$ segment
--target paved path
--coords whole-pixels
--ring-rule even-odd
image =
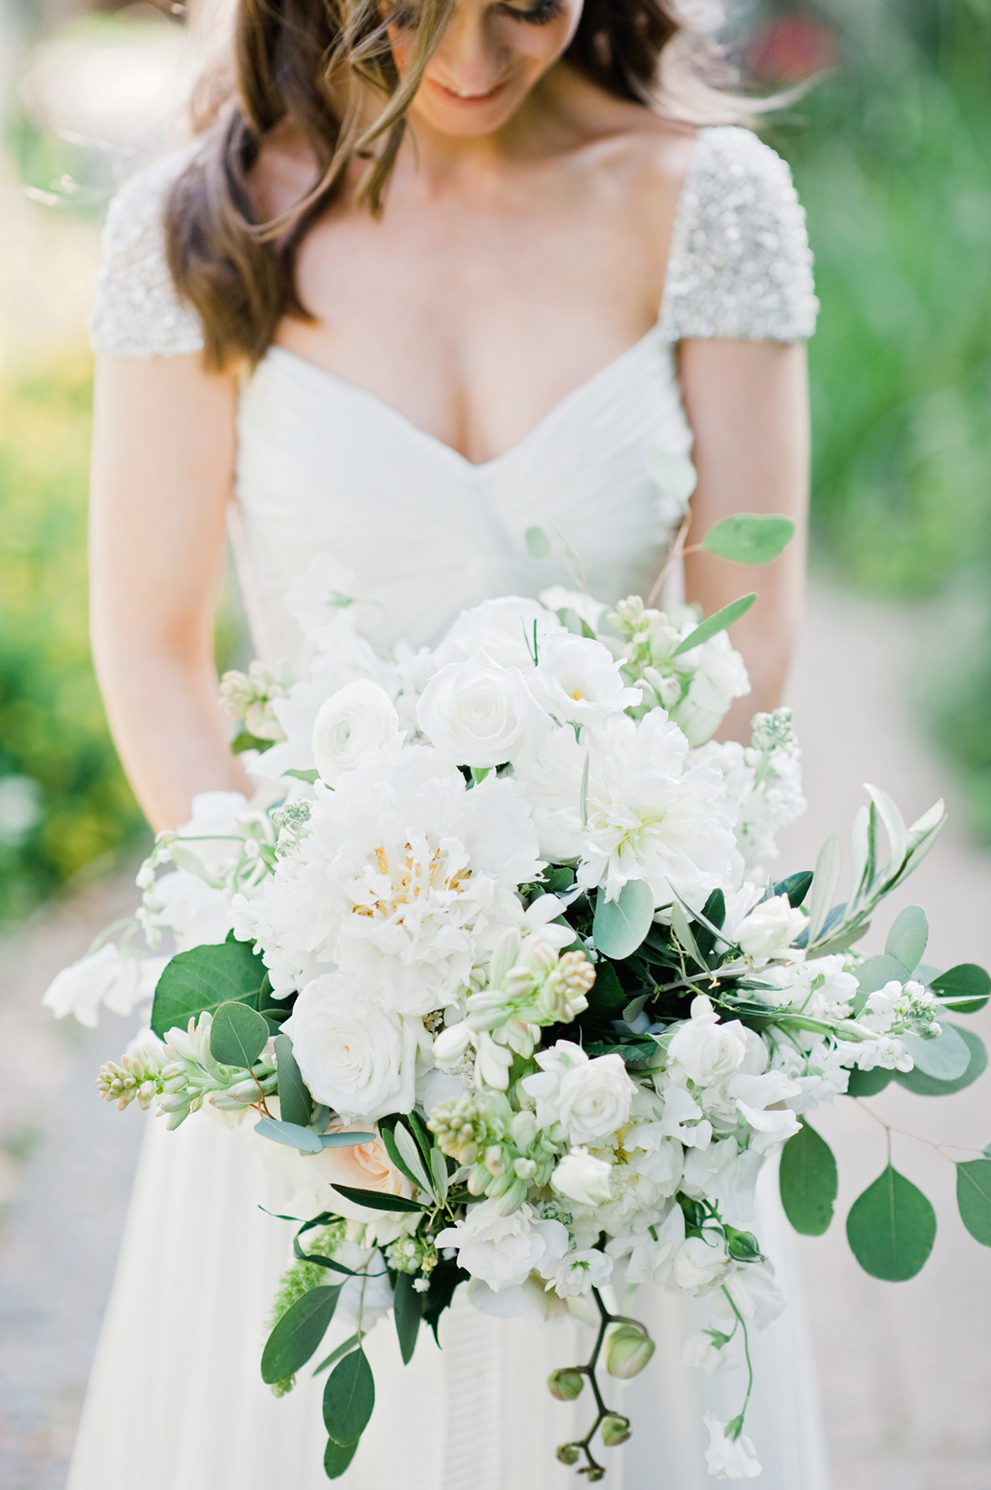
[[[134,1110],[122,1115],[97,1101],[91,1084],[99,1061],[118,1054],[128,1035],[127,1024],[110,1015],[96,1033],[52,1022],[36,1003],[52,972],[86,948],[94,931],[133,905],[133,892],[126,883],[91,889],[38,917],[4,953],[0,989],[0,1045],[6,1056],[0,1095],[0,1199],[7,1197],[0,1219],[0,1484],[7,1490],[60,1490],[111,1271],[142,1124]],[[939,1213],[939,1233],[933,1257],[921,1276],[907,1284],[884,1284],[861,1273],[848,1249],[841,1224],[849,1205],[885,1164],[883,1134],[865,1113],[843,1100],[815,1120],[838,1154],[842,1179],[839,1219],[823,1239],[799,1239],[814,1329],[837,1490],[991,1490],[991,1356],[991,1253],[970,1239],[956,1215],[952,1170],[925,1145],[895,1137],[895,1164],[930,1193]],[[811,866],[821,841],[834,826],[847,830],[867,779],[885,787],[910,816],[920,814],[944,789],[949,773],[926,752],[905,706],[903,683],[924,618],[819,591],[814,597],[792,689],[813,807],[782,855],[788,869]],[[991,860],[971,846],[955,823],[897,903],[923,902],[932,921],[931,961],[991,961]],[[983,1145],[991,1139],[991,1076],[942,1103],[888,1092],[871,1104],[892,1121],[929,1136]],[[991,1039],[991,1020],[982,1015],[975,1023]],[[894,910],[881,918],[879,947]]]

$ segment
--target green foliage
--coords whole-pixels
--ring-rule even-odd
[[[214,1014],[210,1035],[210,1048],[212,1057],[221,1064],[251,1069],[269,1039],[269,1028],[262,1016],[243,1002],[230,1001],[221,1004]]]
[[[973,964],[960,964],[930,979],[930,986],[940,994],[947,1008],[959,1013],[974,1013],[986,1006],[991,990],[991,979],[985,969]]]
[[[965,1226],[974,1238],[985,1246],[991,1246],[991,1158],[981,1159],[957,1164],[957,1197],[960,1214]]]
[[[151,1028],[160,1038],[172,1027],[185,1028],[189,1019],[207,1011],[213,1013],[226,1001],[257,1001],[265,973],[261,958],[255,954],[250,943],[240,942],[231,937],[223,944],[198,946],[173,957],[164,970],[156,988],[152,1009]]]
[[[925,952],[929,931],[927,917],[920,906],[908,906],[901,911],[893,924],[886,941],[885,952],[913,972],[917,968]]]
[[[879,1178],[855,1201],[847,1219],[847,1235],[851,1248],[862,1267],[873,1276],[889,1281],[905,1281],[918,1273],[929,1257],[936,1235],[936,1217],[930,1202],[914,1185],[889,1164]]]
[[[795,1230],[805,1235],[822,1235],[828,1228],[833,1216],[833,1209],[838,1191],[838,1179],[835,1159],[827,1142],[803,1119],[802,1128],[785,1145],[781,1156],[779,1184],[784,1211]]]
[[[706,619],[692,632],[682,640],[671,655],[676,657],[699,646],[712,637],[732,625],[751,609],[757,599],[757,592],[751,592],[726,606]]]
[[[970,1051],[962,1035],[953,1025],[943,1023],[941,1035],[934,1039],[923,1039],[913,1034],[906,1034],[902,1037],[907,1053],[912,1056],[917,1070],[943,1083],[959,1079],[967,1072],[970,1062]]]
[[[969,1086],[982,1075],[987,1066],[987,1053],[982,1040],[977,1034],[965,1028],[952,1026],[956,1033],[970,1049],[970,1058],[966,1069],[959,1075],[953,1078],[942,1080],[929,1074],[918,1068],[908,1072],[891,1073],[900,1085],[918,1095],[942,1096],[951,1095]],[[943,1023],[944,1031],[950,1027]]]
[[[305,1128],[309,1123],[312,1111],[312,1098],[304,1082],[293,1053],[292,1041],[287,1034],[276,1035],[274,1044],[278,1073],[278,1090],[281,1115],[284,1121]]]
[[[415,1279],[413,1274],[399,1273],[396,1279],[394,1299],[394,1319],[402,1357],[404,1364],[408,1364],[413,1355],[422,1315],[421,1294],[415,1290],[413,1286]]]
[[[357,1443],[371,1416],[374,1406],[374,1384],[371,1369],[363,1349],[359,1348],[346,1356],[336,1365],[325,1386],[323,1400],[323,1413],[326,1430],[333,1443],[346,1447]]]
[[[322,1283],[302,1295],[280,1317],[270,1335],[263,1352],[261,1364],[262,1379],[268,1384],[278,1383],[294,1375],[316,1352],[332,1319],[342,1285],[328,1286]]]
[[[630,880],[623,886],[617,899],[609,901],[602,890],[598,891],[593,923],[593,933],[597,948],[606,956],[618,960],[629,957],[641,945],[651,926],[654,908],[652,893],[645,880]]]
[[[763,565],[777,557],[794,537],[796,526],[792,519],[775,514],[739,514],[718,522],[708,533],[702,542],[701,547],[734,562],[751,565]]]

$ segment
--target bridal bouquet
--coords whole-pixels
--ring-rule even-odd
[[[99,1073],[100,1092],[119,1106],[156,1104],[173,1129],[198,1109],[249,1120],[313,1210],[298,1232],[261,1361],[262,1378],[281,1394],[315,1355],[334,1316],[353,1330],[323,1362],[327,1476],[344,1473],[373,1410],[374,1386],[364,1336],[391,1311],[404,1360],[412,1357],[421,1323],[434,1330],[461,1283],[478,1309],[546,1317],[569,1310],[596,1325],[590,1358],[558,1368],[547,1383],[557,1399],[593,1398],[585,1436],[561,1444],[557,1457],[597,1481],[606,1473],[596,1455],[632,1433],[600,1373],[627,1380],[647,1366],[655,1346],[636,1314],[635,1287],[649,1283],[710,1300],[710,1325],[687,1342],[686,1358],[710,1373],[741,1358],[748,1370],[737,1416],[725,1424],[708,1413],[710,1473],[748,1479],[761,1471],[743,1424],[752,1383],[748,1337],[777,1316],[783,1302],[752,1226],[755,1181],[768,1156],[779,1155],[783,1206],[798,1231],[821,1234],[829,1224],[837,1191],[835,1160],[808,1115],[838,1094],[871,1095],[893,1079],[923,1094],[956,1091],[984,1068],[981,1042],[944,1019],[987,1002],[989,978],[970,964],[943,972],[923,965],[927,922],[918,907],[900,912],[878,957],[856,950],[877,907],[929,850],[944,820],[941,803],[908,828],[890,798],[874,788],[854,827],[852,881],[841,904],[839,843],[829,840],[814,871],[771,877],[775,833],[803,810],[798,752],[787,709],[754,718],[751,745],[710,740],[730,704],[750,687],[725,631],[753,596],[704,621],[690,606],[661,612],[633,596],[610,608],[577,589],[488,601],[461,615],[435,650],[373,647],[348,573],[322,555],[286,601],[309,637],[313,657],[306,680],[258,664],[224,678],[221,692],[260,785],[256,799],[208,792],[182,831],[162,834],[138,878],[144,901],[133,928],[56,978],[47,1002],[93,1022],[99,1000],[124,1010],[152,988],[151,1033]],[[933,1244],[936,1220],[926,1198],[889,1165],[851,1209],[847,1231],[857,1259],[877,1277],[906,1279],[921,1268]],[[778,552],[790,528],[782,519],[734,519],[713,531],[705,546],[750,561]],[[958,1165],[962,1218],[978,1239],[991,1245],[991,1157]],[[169,935],[173,956],[137,956],[138,928],[156,953]]]

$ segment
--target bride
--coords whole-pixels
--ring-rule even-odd
[[[114,736],[137,794],[156,829],[186,821],[195,792],[252,788],[227,746],[212,655],[212,610],[229,526],[259,656],[300,662],[304,639],[282,602],[290,582],[323,552],[354,570],[358,594],[386,609],[394,636],[431,643],[464,607],[500,593],[536,594],[565,575],[527,552],[524,531],[535,522],[557,531],[586,564],[589,590],[610,600],[649,589],[685,513],[687,453],[699,475],[691,511],[698,532],[737,510],[803,515],[808,455],[804,347],[816,315],[803,219],[786,166],[745,127],[746,107],[702,81],[707,52],[666,0],[349,0],[239,0],[229,83],[204,134],[130,183],[112,206],[92,337],[98,359],[93,468],[93,647]],[[208,1122],[170,1133],[150,1125],[120,1264],[69,1480],[70,1490],[250,1490],[324,1485],[318,1380],[275,1402],[257,1376],[265,1303],[287,1258],[288,1224],[263,1214],[292,1205],[250,1147]],[[407,1371],[384,1327],[371,1337],[378,1397],[372,1428],[342,1483],[355,1490],[532,1490],[575,1483],[552,1449],[570,1433],[569,1409],[544,1392],[543,1376],[570,1353],[558,1332],[478,1314],[459,1298],[441,1326],[442,1351],[423,1338]],[[706,1482],[700,1416],[737,1390],[681,1365],[687,1306],[659,1292],[647,1307],[659,1348],[651,1368],[627,1388],[639,1435],[612,1455],[613,1490],[691,1489]],[[788,1312],[760,1340],[759,1385],[747,1431],[757,1440],[768,1490],[820,1490],[826,1483],[808,1349],[776,1208],[766,1200],[758,1229],[791,1298]],[[796,545],[758,579],[710,555],[685,563],[686,595],[711,612],[752,587],[761,601],[734,633],[754,681],[746,712],[777,705],[799,612],[803,559]]]

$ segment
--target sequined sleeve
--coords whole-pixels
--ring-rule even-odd
[[[686,338],[723,338],[788,342],[806,339],[814,331],[817,309],[805,220],[786,162],[748,130],[723,126],[700,129],[679,207],[670,254],[661,325],[672,342]]]
[[[97,278],[95,309],[90,321],[90,342],[94,352],[134,358],[191,354],[202,350],[203,340],[197,313],[180,299],[166,262],[163,219],[164,204],[170,186],[190,157],[191,147],[185,147],[134,176],[112,201],[104,228],[103,259]]]

